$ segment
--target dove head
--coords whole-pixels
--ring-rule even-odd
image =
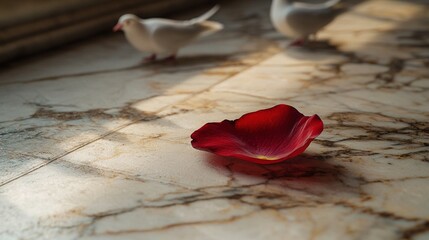
[[[140,18],[135,15],[131,14],[125,14],[119,18],[118,23],[114,26],[113,31],[116,31],[114,32],[121,30],[125,31],[135,26],[139,23],[140,19]]]

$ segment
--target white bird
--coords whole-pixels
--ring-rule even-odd
[[[313,4],[301,2],[297,2],[293,0],[273,0],[271,6],[270,15],[272,23],[277,31],[290,38],[295,39],[290,45],[302,45],[307,40],[309,36],[315,34],[320,30],[331,22],[343,10],[339,8],[341,0],[332,0],[322,3]]]
[[[160,18],[142,19],[132,14],[126,14],[120,17],[117,23],[112,30],[117,31],[122,30],[125,34],[126,38],[133,47],[142,52],[151,53],[150,57],[145,59],[151,61],[156,60],[157,54],[166,54],[170,56],[165,59],[175,59],[177,52],[183,47],[200,37],[209,35],[222,29],[223,29],[223,25],[220,23],[212,21],[206,21],[211,17],[220,9],[217,5],[204,14],[196,18],[185,21],[180,21]]]

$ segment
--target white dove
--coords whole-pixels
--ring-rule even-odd
[[[307,40],[309,36],[315,34],[332,21],[343,10],[339,8],[341,0],[332,0],[322,3],[313,4],[301,2],[297,2],[293,0],[273,0],[271,6],[270,14],[271,20],[276,30],[284,35],[295,40],[289,45],[302,45]]]
[[[117,31],[122,30],[130,44],[139,51],[151,53],[150,57],[146,58],[146,60],[151,61],[156,60],[157,54],[166,54],[170,56],[165,59],[175,59],[178,50],[200,37],[209,35],[222,29],[223,29],[223,24],[216,22],[207,20],[219,10],[219,6],[215,6],[210,10],[199,17],[185,21],[180,21],[160,18],[142,19],[132,14],[126,14],[120,17],[117,24],[114,26],[113,31]]]

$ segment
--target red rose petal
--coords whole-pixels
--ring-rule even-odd
[[[309,145],[323,130],[323,123],[320,118],[316,115],[309,117],[302,114],[294,108],[290,106],[281,104],[269,109],[262,110],[246,114],[237,120],[233,121],[225,120],[219,123],[208,123],[196,131],[191,135],[192,141],[192,146],[197,149],[212,152],[221,156],[232,157],[263,164],[270,164],[286,160],[301,154]]]

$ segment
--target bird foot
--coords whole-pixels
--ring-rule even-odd
[[[298,39],[296,40],[295,40],[287,46],[289,46],[289,47],[293,46],[295,47],[299,47],[303,46],[306,42],[306,39]]]
[[[167,57],[164,59],[162,60],[167,62],[174,61],[176,60],[176,54],[172,54],[174,55],[171,55]]]
[[[155,54],[153,54],[149,56],[143,59],[145,60],[143,60],[146,64],[148,62],[152,62],[156,60],[157,59],[157,55]]]

